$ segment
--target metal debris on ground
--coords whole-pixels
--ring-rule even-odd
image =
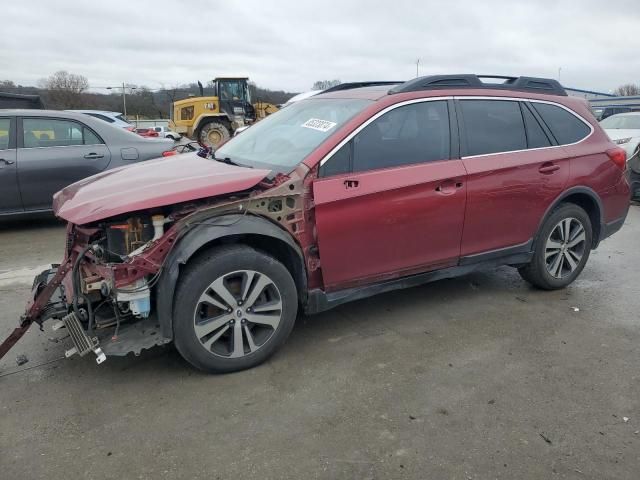
[[[579,308],[574,306],[575,307],[571,307],[574,312],[579,312],[580,310]]]
[[[629,420],[629,418],[627,417],[623,417],[624,424],[625,422],[626,424]]]
[[[27,363],[29,360],[27,356],[23,354],[19,354],[21,355],[17,355],[16,360],[17,365],[20,366],[21,366]]]

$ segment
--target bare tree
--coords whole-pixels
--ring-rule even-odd
[[[333,79],[335,80],[323,80],[314,82],[313,87],[312,85],[312,90],[324,90],[340,84],[342,82],[338,79]]]
[[[16,84],[13,81],[9,80],[0,80],[0,90],[4,90],[15,89],[17,88]]]
[[[640,95],[640,86],[633,84],[625,84],[620,86],[614,90],[614,94],[620,96],[633,96]]]
[[[47,91],[48,103],[59,108],[67,109],[78,108],[83,105],[82,94],[88,89],[89,85],[87,78],[81,75],[69,73],[65,71],[58,71],[49,77],[41,81],[42,87]]]

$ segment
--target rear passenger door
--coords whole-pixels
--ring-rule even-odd
[[[525,101],[462,97],[456,100],[461,133],[462,159],[468,174],[467,187],[467,207],[461,251],[461,257],[472,256],[496,250],[507,249],[504,253],[528,250],[543,215],[551,203],[563,190],[569,178],[569,160],[564,149],[560,147],[537,111],[530,102]]]
[[[17,174],[16,141],[16,125],[15,117],[0,117],[0,214],[14,213],[22,211],[22,204],[18,184]]]
[[[53,194],[74,182],[103,171],[109,164],[111,157],[109,150],[97,133],[82,123],[71,119],[42,117],[23,117],[19,119],[18,138],[18,178],[25,210],[46,210],[51,208]]]
[[[449,109],[453,107],[453,101],[435,100],[396,106],[361,127],[353,137],[321,164],[318,178],[313,183],[316,225],[323,278],[326,290],[335,290],[454,265],[458,262],[466,196],[465,171],[457,151],[457,130],[450,120]]]

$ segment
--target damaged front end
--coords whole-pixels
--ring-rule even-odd
[[[143,349],[171,341],[162,337],[156,320],[151,313],[151,289],[160,276],[162,263],[177,237],[174,219],[160,213],[152,215],[138,215],[99,223],[94,227],[83,227],[68,224],[65,256],[63,262],[43,272],[35,278],[30,299],[19,326],[0,347],[0,358],[12,347],[33,323],[41,324],[50,319],[56,319],[52,329],[66,328],[74,346],[66,352],[66,357],[76,354],[83,356],[91,352],[95,353],[98,364],[106,359],[105,355],[124,355],[132,351],[137,354]]]
[[[0,346],[1,359],[34,322],[41,327],[46,320],[53,320],[53,330],[65,328],[74,344],[65,356],[95,354],[99,364],[109,356],[121,356],[168,343],[173,340],[171,326],[167,328],[166,319],[172,315],[173,284],[162,289],[163,279],[171,277],[171,273],[182,259],[169,256],[184,238],[203,230],[211,233],[219,228],[231,233],[236,232],[248,217],[259,217],[272,225],[277,225],[310,252],[312,231],[305,229],[305,215],[310,215],[309,186],[303,183],[303,173],[277,177],[271,182],[262,182],[252,188],[226,196],[126,213],[80,225],[68,222],[64,260],[36,277],[26,309],[19,326]],[[317,271],[313,255],[309,254],[309,271]]]

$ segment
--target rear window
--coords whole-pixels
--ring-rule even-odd
[[[600,123],[601,127],[607,129],[640,129],[640,115],[615,115],[607,118]]]
[[[527,148],[524,122],[520,109],[519,103],[515,101],[491,100],[461,100],[460,103],[463,115],[464,131],[466,139],[466,155],[469,156],[523,150]]]
[[[535,102],[530,103],[540,115],[559,144],[563,145],[575,143],[583,139],[590,134],[591,130],[587,124],[565,109],[555,105]]]

